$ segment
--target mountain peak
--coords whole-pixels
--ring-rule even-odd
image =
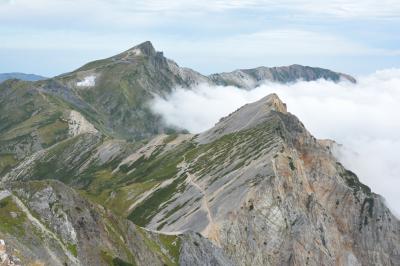
[[[261,99],[260,101],[263,101],[265,105],[269,107],[271,110],[283,113],[287,113],[287,107],[285,103],[283,103],[276,93],[273,93]]]
[[[199,135],[198,140],[201,143],[207,143],[219,138],[224,135],[240,131],[254,127],[265,121],[272,112],[287,113],[286,104],[281,101],[277,94],[272,93],[257,101],[253,103],[247,104],[237,110],[229,115],[223,118],[212,128],[204,132]]]
[[[143,54],[149,56],[153,56],[157,53],[153,45],[150,41],[146,41],[140,44],[135,46],[127,51],[128,52],[134,52],[137,54]]]

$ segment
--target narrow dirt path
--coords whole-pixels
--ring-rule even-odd
[[[196,182],[196,176],[192,173],[190,173],[188,169],[188,165],[186,162],[186,158],[187,157],[183,156],[183,160],[180,164],[180,171],[178,175],[186,173],[188,178],[186,179],[187,183],[195,188],[201,193],[202,197],[201,209],[207,213],[207,217],[208,223],[206,227],[200,232],[203,236],[214,242],[214,244],[220,247],[219,234],[218,225],[214,221],[210,206],[209,205],[209,200],[208,195],[205,190],[205,189]],[[160,231],[147,228],[143,228],[150,232],[163,234],[168,235],[178,235],[184,233],[183,231]]]
[[[188,180],[191,185],[195,187],[200,191],[203,196],[203,204],[202,204],[207,213],[207,217],[210,223],[214,224],[212,216],[208,202],[208,198],[206,193],[203,188],[198,185],[193,179],[194,179],[194,175],[190,173],[188,173]]]
[[[158,234],[169,235],[180,235],[184,233],[184,231],[163,231],[155,230],[144,227],[139,227],[146,231]]]
[[[213,223],[213,220],[210,208],[208,202],[208,198],[207,194],[203,188],[197,183],[193,180],[195,180],[195,178],[194,174],[190,173],[188,169],[188,165],[186,162],[186,157],[184,154],[183,159],[184,159],[182,163],[182,170],[187,173],[187,179],[190,185],[194,186],[197,190],[198,189],[203,196],[202,202],[203,201],[202,205],[203,209],[205,209],[207,213],[207,216],[209,223]]]
[[[195,175],[187,171],[187,177],[188,183],[194,187],[198,190],[199,190],[203,197],[202,198],[202,209],[204,209],[205,210],[207,214],[208,224],[203,230],[201,234],[211,240],[218,246],[220,246],[219,235],[218,225],[215,223],[213,217],[209,204],[208,194],[206,192],[195,180]],[[187,165],[185,155],[183,163],[184,167],[183,169],[187,170]]]

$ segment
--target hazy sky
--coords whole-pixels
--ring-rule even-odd
[[[163,51],[167,57],[174,59],[181,65],[193,68],[205,74],[264,65],[268,66],[285,65],[296,63],[308,65],[325,67],[352,74],[370,73],[374,70],[400,66],[400,0],[326,0],[247,0],[170,0],[166,1],[156,0],[137,1],[119,0],[0,0],[0,72],[22,71],[49,76],[72,70],[89,61],[113,55],[146,40],[151,40],[157,49]]]

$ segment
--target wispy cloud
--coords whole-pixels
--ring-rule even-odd
[[[11,65],[16,65],[12,60],[12,53],[16,58],[22,53],[28,53],[34,59],[34,50],[50,50],[47,58],[44,53],[40,58],[55,69],[62,68],[53,60],[55,51],[59,49],[59,56],[71,56],[73,51],[77,51],[75,58],[76,64],[72,67],[77,67],[81,57],[92,58],[100,51],[107,56],[114,52],[126,49],[139,42],[152,39],[160,50],[165,50],[184,65],[196,68],[204,72],[225,71],[238,67],[249,67],[257,65],[286,64],[291,63],[320,64],[322,55],[335,57],[322,66],[327,67],[347,66],[346,59],[336,57],[359,56],[367,57],[380,56],[385,57],[386,66],[395,66],[392,56],[399,56],[398,33],[400,19],[400,2],[392,0],[373,1],[369,0],[356,0],[352,1],[336,0],[325,1],[309,0],[206,0],[202,1],[188,0],[152,0],[146,1],[128,0],[0,0],[0,49],[7,49],[7,57],[0,62],[0,71],[25,70],[23,69],[5,69]],[[363,63],[357,64],[353,58],[350,63],[356,67],[365,67]],[[72,66],[66,65],[62,71],[69,71]],[[22,61],[19,65],[24,66]]]
[[[374,191],[379,193],[386,197],[391,207],[400,214],[400,198],[398,191],[400,184],[400,121],[398,117],[400,110],[400,68],[376,72],[371,75],[358,78],[358,84],[353,84],[346,82],[337,83],[321,80],[313,82],[299,82],[287,85],[268,83],[252,90],[248,91],[232,87],[213,87],[201,85],[190,90],[178,89],[166,100],[159,98],[154,103],[154,110],[162,114],[168,123],[185,128],[195,133],[208,129],[222,117],[227,115],[244,104],[255,101],[270,93],[277,93],[288,106],[288,110],[299,117],[312,134],[319,138],[328,138],[333,139],[347,147],[343,151],[341,159],[348,168],[355,171],[360,177],[362,181],[371,186]]]
[[[214,51],[215,56],[225,57],[229,56],[235,58],[245,57],[250,58],[268,55],[278,56],[279,55],[323,55],[327,56],[334,55],[355,55],[378,54],[383,54],[392,53],[398,51],[371,48],[366,45],[338,36],[331,34],[293,28],[281,28],[246,34],[241,34],[218,39],[201,41],[188,45],[184,41],[180,44],[175,44],[180,47],[180,51],[193,53],[193,51],[200,52],[205,49]],[[185,47],[190,47],[191,51],[186,51]]]
[[[333,17],[346,18],[350,19],[355,18],[374,19],[378,18],[399,19],[400,9],[400,5],[399,1],[393,0],[384,0],[380,1],[370,0],[355,0],[351,1],[345,0],[331,0],[327,1],[307,0],[289,0],[285,1],[270,1],[287,9],[292,9],[302,11],[309,14],[320,15],[329,15]]]
[[[98,11],[102,10],[108,13],[129,13],[133,14],[148,13],[172,13],[176,14],[183,11],[188,12],[208,12],[212,11],[219,12],[228,11],[236,9],[259,9],[295,11],[310,15],[328,15],[343,18],[383,18],[398,19],[400,12],[400,5],[399,1],[393,0],[383,0],[379,1],[371,0],[355,0],[351,1],[343,0],[330,0],[326,1],[308,0],[220,0],[206,0],[202,1],[190,0],[174,0],[170,1],[160,0],[139,1],[115,0],[89,0],[85,1],[71,0],[37,0],[33,1],[25,0],[1,0],[0,5],[1,10],[16,11],[20,13],[28,10],[38,12],[48,15],[74,11],[78,14],[84,11],[88,11],[93,10]],[[107,19],[107,14],[103,14]],[[87,14],[93,16],[93,13]]]
[[[183,55],[203,53],[220,57],[249,58],[270,55],[349,55],[380,54],[393,53],[397,51],[371,48],[365,45],[343,38],[334,35],[297,29],[275,29],[265,31],[246,34],[239,34],[231,36],[193,41],[193,40],[183,40],[180,42],[173,38],[168,38],[163,41],[162,46],[167,49],[174,47]],[[39,34],[30,32],[25,30],[15,31],[7,31],[7,29],[3,29],[3,35],[0,36],[0,48],[18,48],[22,49],[27,47],[40,49],[65,48],[77,49],[81,48],[90,49],[106,49],[116,43],[123,43],[125,49],[129,49],[129,45],[133,45],[132,37],[121,34],[109,33],[105,39],[104,35],[95,33],[87,33],[73,30],[65,31],[58,30],[44,31]],[[27,36],[30,40],[29,45],[23,41]],[[139,43],[141,38],[136,38]],[[47,41],[52,38],[51,42]]]

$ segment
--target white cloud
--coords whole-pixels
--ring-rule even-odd
[[[320,1],[314,0],[205,0],[201,1],[193,0],[150,0],[146,1],[130,0],[87,0],[83,1],[73,0],[1,0],[0,5],[0,23],[15,28],[31,28],[35,30],[44,29],[96,29],[131,30],[135,27],[139,32],[141,28],[149,29],[171,25],[178,28],[193,24],[195,28],[206,25],[210,27],[223,27],[227,30],[231,30],[236,27],[245,24],[258,30],[272,26],[267,24],[263,27],[257,25],[260,21],[265,20],[265,16],[273,18],[273,21],[286,21],[288,25],[306,20],[312,20],[325,21],[333,18],[342,20],[363,19],[367,20],[376,19],[383,19],[398,20],[400,16],[400,2],[396,0],[383,0],[379,1],[371,0],[355,0],[351,1],[343,0]],[[237,12],[253,14],[252,21],[238,15]],[[266,15],[259,15],[260,10]],[[223,21],[226,23],[215,23]]]
[[[292,29],[278,29],[246,34],[242,34],[214,39],[198,40],[180,40],[179,42],[173,38],[163,40],[163,45],[159,48],[173,49],[182,54],[197,55],[205,52],[208,56],[213,55],[220,57],[247,57],[245,58],[272,55],[339,55],[348,55],[373,54],[382,52],[334,35],[302,30]],[[73,49],[106,49],[111,46],[115,46],[122,42],[133,46],[132,37],[122,34],[109,33],[106,37],[104,34],[88,33],[70,30],[66,31],[60,30],[45,31],[40,34],[23,30],[9,31],[0,26],[0,32],[4,32],[0,37],[0,47],[5,48],[13,48],[58,49],[68,48]],[[136,38],[138,43],[145,40]],[[29,38],[29,43],[25,43],[26,38]],[[123,48],[126,49],[131,48],[128,46]]]
[[[373,1],[365,0],[346,1],[342,0],[319,1],[315,0],[206,0],[202,1],[188,0],[151,0],[145,1],[129,0],[0,0],[0,49],[7,49],[9,60],[0,62],[0,68],[6,69],[10,65],[16,65],[10,55],[16,57],[25,54],[34,56],[36,52],[51,51],[41,57],[40,69],[43,61],[49,64],[58,64],[53,69],[61,68],[54,55],[58,50],[60,57],[69,57],[70,62],[76,60],[76,68],[81,61],[78,54],[74,60],[70,56],[73,52],[90,55],[84,58],[93,58],[98,55],[111,55],[146,40],[152,40],[159,49],[163,50],[183,64],[209,73],[229,70],[238,67],[252,67],[256,65],[279,65],[292,63],[313,64],[331,68],[336,67],[360,73],[359,68],[371,70],[376,68],[348,58],[348,56],[368,56],[372,59],[378,55],[383,63],[379,67],[396,66],[396,61],[391,57],[400,55],[397,37],[397,25],[400,20],[392,21],[400,16],[400,2],[392,0]],[[26,66],[19,62],[16,71],[22,71]],[[322,60],[320,56],[334,56],[334,58]],[[67,66],[62,71],[70,71]]]
[[[300,11],[310,14],[319,15],[319,16],[328,15],[333,17],[346,18],[355,18],[372,19],[379,18],[398,19],[400,12],[400,2],[396,0],[383,0],[379,1],[373,0],[354,0],[350,1],[346,0],[331,0],[325,1],[311,0],[288,0],[284,1],[274,0],[272,2],[283,7]]]
[[[400,55],[400,49],[380,49],[372,48],[365,44],[360,43],[332,34],[289,28],[277,29],[245,34],[239,34],[211,39],[196,40],[176,38],[172,36],[166,37],[154,43],[156,49],[165,50],[173,54],[173,58],[198,62],[205,60],[209,62],[211,58],[217,62],[226,61],[232,65],[236,62],[250,61],[261,65],[275,57],[283,57],[287,58],[295,56],[299,57],[340,56],[396,56]],[[34,32],[22,30],[9,30],[0,26],[0,48],[7,49],[17,49],[24,50],[28,49],[41,50],[69,50],[76,51],[81,50],[102,51],[109,56],[127,49],[146,40],[147,36],[139,35],[132,36],[121,33],[109,33],[105,34],[89,32],[89,33],[71,30],[54,30],[44,31],[39,34]]]
[[[209,10],[219,11],[235,9],[247,9],[270,10],[293,11],[300,15],[306,16],[313,15],[321,17],[328,15],[332,17],[349,19],[354,18],[361,18],[368,19],[381,18],[398,19],[400,14],[400,2],[396,0],[383,0],[379,1],[373,0],[328,0],[324,1],[316,0],[237,0],[221,0],[217,1],[213,0],[205,0],[201,1],[191,0],[178,0],[172,1],[172,4],[166,5],[164,0],[152,0],[143,5],[149,9],[175,10],[200,10],[211,11]]]
[[[337,35],[293,28],[282,28],[278,29],[268,30],[252,33],[235,35],[217,39],[192,42],[183,40],[181,42],[168,44],[165,46],[175,46],[179,53],[189,56],[196,51],[196,55],[203,53],[208,58],[211,56],[219,58],[231,58],[235,59],[252,58],[256,58],[270,56],[306,56],[310,55],[317,56],[323,56],[350,55],[354,56],[363,55],[396,55],[400,54],[400,50],[389,50],[372,48],[364,44],[359,43]]]
[[[201,1],[193,0],[171,0],[167,1],[163,0],[134,1],[122,0],[86,0],[88,1],[68,0],[1,0],[0,7],[4,10],[11,10],[19,13],[25,10],[40,12],[45,15],[67,12],[77,12],[94,10],[95,11],[107,11],[114,14],[129,13],[133,14],[154,13],[172,13],[177,14],[183,12],[195,13],[215,11],[218,12],[235,9],[257,9],[291,11],[300,12],[305,15],[329,16],[345,18],[385,18],[398,19],[400,12],[400,3],[396,0],[355,0],[351,1],[345,0],[329,0],[325,1],[311,0],[205,0]],[[107,19],[107,13],[102,13],[105,17]],[[90,15],[93,16],[95,12],[91,12]]]
[[[200,132],[211,127],[222,117],[227,115],[246,103],[255,101],[268,94],[273,92],[277,93],[288,106],[288,110],[300,118],[313,135],[319,138],[329,138],[343,144],[346,148],[341,159],[347,167],[357,173],[362,181],[371,186],[374,191],[383,195],[388,200],[389,204],[396,212],[400,214],[400,198],[398,189],[400,185],[400,122],[400,69],[392,69],[377,72],[371,75],[358,78],[358,84],[353,84],[346,82],[335,83],[322,80],[310,82],[301,81],[287,85],[268,83],[252,90],[248,91],[232,87],[212,87],[201,85],[191,90],[177,89],[167,100],[157,99],[154,105],[154,109],[165,117],[168,123],[185,128],[192,132]]]

